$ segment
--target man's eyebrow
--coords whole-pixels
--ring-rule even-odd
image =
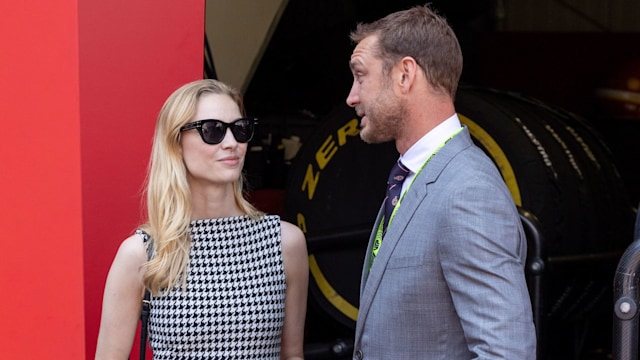
[[[362,62],[357,59],[353,59],[349,61],[349,65],[351,69],[353,69],[363,64],[362,63]]]

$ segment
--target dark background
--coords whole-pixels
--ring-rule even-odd
[[[496,0],[445,0],[432,2],[434,8],[447,18],[459,39],[465,57],[461,84],[502,90],[533,97],[583,117],[601,139],[620,173],[630,204],[637,204],[640,200],[640,172],[637,167],[640,157],[636,141],[640,134],[640,111],[630,112],[621,105],[596,96],[600,88],[624,89],[627,80],[632,77],[640,78],[640,32],[620,32],[597,23],[587,31],[549,31],[507,31],[496,17]],[[303,143],[324,132],[322,125],[330,121],[337,109],[343,108],[353,78],[347,65],[353,48],[348,36],[358,22],[370,22],[392,12],[424,3],[419,1],[309,0],[290,0],[245,93],[245,102],[249,113],[260,118],[260,133],[257,139],[264,150],[250,154],[247,161],[248,179],[252,190],[269,189],[278,191],[269,195],[270,204],[261,203],[275,212],[282,212],[294,162],[284,161],[280,140],[294,135],[300,137]],[[604,359],[608,357],[611,334],[610,289],[606,289],[605,302],[596,310],[595,329],[580,325],[567,327],[570,331],[583,332],[590,335],[566,334],[565,327],[558,328],[569,341],[561,340],[568,349],[556,358]],[[332,319],[330,308],[315,302],[313,292],[310,297],[307,324],[309,328],[308,341],[320,343],[318,353],[323,354],[322,347],[345,338],[348,347],[351,330]],[[347,263],[358,257],[362,250],[347,248],[325,254],[336,271],[344,273]],[[591,269],[602,274],[607,285],[613,283],[613,263],[609,262],[606,267]],[[569,265],[572,271],[581,272],[580,266]],[[552,276],[571,278],[561,271]],[[326,357],[306,355],[309,359],[330,357]],[[301,156],[309,156],[309,152],[300,151]],[[362,183],[362,192],[366,191],[367,183]],[[349,207],[342,210],[349,217]],[[366,163],[376,159],[361,159]],[[313,253],[313,241],[308,244]],[[358,287],[350,282],[347,287]],[[317,345],[308,344],[307,350]]]
[[[498,30],[499,24],[495,17],[495,0],[450,0],[432,2],[434,8],[446,17],[459,38],[464,56],[462,83],[522,93],[584,116],[596,128],[613,152],[628,189],[631,201],[637,204],[640,199],[638,183],[640,176],[635,165],[640,157],[640,153],[633,145],[640,134],[639,125],[640,113],[632,120],[618,118],[616,114],[602,110],[603,102],[596,97],[596,89],[614,83],[621,87],[622,75],[616,75],[622,64],[640,60],[640,32],[615,32],[600,28],[582,32],[525,31],[512,32]],[[419,1],[399,0],[395,1],[333,0],[290,0],[246,91],[245,99],[248,110],[259,117],[275,138],[299,135],[305,139],[332,109],[344,103],[352,81],[348,63],[353,46],[347,36],[358,22],[369,22],[395,11],[424,3]],[[286,168],[277,168],[256,187],[284,188],[286,180]],[[640,65],[624,74],[640,77]]]

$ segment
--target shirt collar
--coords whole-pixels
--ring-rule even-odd
[[[462,125],[456,113],[438,125],[422,137],[403,154],[400,157],[401,162],[414,174],[419,171],[423,164],[442,143],[452,136],[455,132],[459,130]]]

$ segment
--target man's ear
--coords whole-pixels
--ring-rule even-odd
[[[400,73],[400,86],[404,91],[408,91],[413,85],[416,78],[419,66],[413,57],[408,56],[401,59],[399,67]]]

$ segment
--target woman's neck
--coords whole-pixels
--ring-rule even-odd
[[[231,186],[217,187],[214,189],[210,187],[205,191],[200,191],[197,189],[192,189],[192,219],[217,218],[244,215],[235,202],[233,187]]]

